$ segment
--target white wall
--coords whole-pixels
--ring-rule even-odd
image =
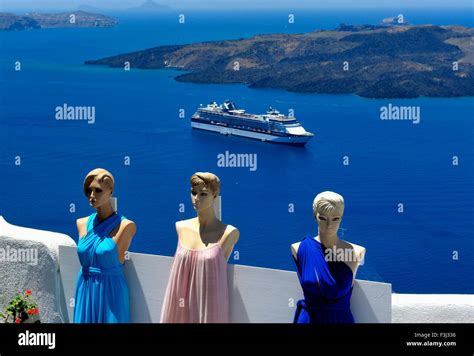
[[[0,215],[0,309],[6,305],[11,297],[19,290],[32,289],[34,298],[38,301],[42,322],[71,322],[73,308],[70,302],[74,295],[75,281],[79,267],[79,263],[74,240],[63,234],[15,226],[8,223]],[[432,323],[474,323],[474,295],[424,294],[391,294],[391,284],[356,280],[350,306],[357,322]],[[294,303],[303,296],[295,272],[236,265],[229,265],[229,277],[231,293],[231,317],[233,322],[291,322],[294,314]],[[172,259],[171,257],[131,253],[131,259],[126,262],[125,272],[131,294],[131,312],[132,322],[159,322],[161,308]],[[2,253],[8,250],[20,250],[33,249],[37,251],[37,265],[27,261],[1,261]]]
[[[302,298],[302,292],[295,272],[238,265],[229,265],[228,276],[230,290],[231,322],[249,323],[291,323],[294,315],[296,302]],[[147,322],[159,323],[161,308],[172,262],[172,257],[134,253],[130,253],[130,259],[126,261],[124,270],[130,290],[131,321],[140,323]],[[357,323],[374,322],[391,323],[391,284],[356,280],[351,301],[351,308]],[[60,247],[60,256],[61,272],[67,304],[71,306],[74,295],[76,277],[80,266],[75,247]],[[69,320],[72,321],[73,308],[69,307]]]
[[[18,291],[32,290],[32,297],[37,301],[42,322],[53,323],[60,323],[68,320],[67,310],[59,272],[58,251],[59,245],[65,245],[75,249],[76,244],[69,236],[62,234],[11,225],[0,215],[0,309],[3,309]]]
[[[396,294],[394,293],[392,297],[393,304],[392,311],[392,323],[474,323],[474,295],[464,294],[466,295],[452,294]]]

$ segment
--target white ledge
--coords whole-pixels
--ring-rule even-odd
[[[0,261],[0,278],[2,285],[0,292],[0,308],[4,307],[10,298],[19,290],[31,289],[35,298],[39,304],[42,322],[72,322],[72,317],[75,282],[80,266],[74,240],[63,234],[15,226],[8,223],[0,215],[0,249],[36,249],[38,253],[37,266],[24,262]],[[351,301],[351,307],[356,323],[474,323],[474,296],[469,294],[464,295],[450,294],[392,294],[390,284],[368,281],[356,280]],[[291,323],[293,319],[296,301],[303,297],[296,272],[230,264],[228,270],[231,305],[231,322]],[[159,322],[161,308],[172,262],[172,257],[134,253],[130,253],[124,269],[130,292],[131,322]]]
[[[68,322],[67,308],[65,304],[64,292],[59,271],[59,246],[63,245],[75,249],[76,242],[67,235],[53,232],[21,227],[10,224],[0,215],[0,278],[1,282],[0,297],[0,310],[5,307],[13,296],[19,291],[23,292],[27,289],[32,290],[32,297],[37,301],[40,313],[40,317],[43,322],[56,323]]]

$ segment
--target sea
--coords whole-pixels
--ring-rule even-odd
[[[346,201],[339,237],[365,247],[367,251],[363,265],[358,270],[356,278],[390,283],[396,293],[474,293],[473,217],[474,213],[473,154],[474,98],[369,99],[351,95],[304,94],[272,89],[252,89],[243,84],[199,84],[178,82],[174,78],[184,72],[174,69],[149,70],[112,68],[84,65],[84,61],[158,46],[250,37],[258,34],[297,33],[336,28],[341,24],[378,24],[385,18],[402,14],[410,24],[460,25],[474,27],[472,9],[433,10],[423,9],[284,9],[189,10],[175,9],[155,14],[106,13],[119,21],[118,26],[110,28],[71,28],[0,32],[0,215],[11,224],[66,234],[78,241],[75,219],[93,214],[82,191],[82,182],[87,172],[96,167],[106,168],[114,174],[118,211],[138,225],[129,251],[172,256],[177,244],[175,221],[195,217],[190,198],[189,179],[195,171],[210,171],[221,179],[222,220],[240,229],[240,238],[228,263],[294,271],[290,244],[318,234],[312,210],[313,199],[320,192],[328,190],[341,194]],[[292,147],[192,130],[189,119],[200,105],[230,99],[249,112],[263,113],[271,106],[283,113],[293,112],[302,125],[316,136],[304,147]],[[94,107],[96,122],[56,120],[56,109],[65,105]],[[421,121],[380,120],[380,110],[388,105],[418,107]],[[219,157],[226,154],[248,154],[257,159],[255,168],[219,166]],[[294,23],[289,23],[289,14],[294,15]]]

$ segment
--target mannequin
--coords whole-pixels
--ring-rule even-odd
[[[135,223],[114,211],[111,204],[111,198],[114,188],[114,178],[111,173],[101,168],[97,168],[88,173],[83,184],[83,191],[87,198],[90,206],[97,211],[87,217],[81,218],[76,221],[79,237],[77,249],[81,267],[77,278],[75,298],[74,323],[129,323],[129,302],[128,287],[122,269],[125,259],[125,254],[136,231]]]
[[[344,200],[339,194],[327,191],[317,195],[313,203],[313,215],[318,225],[319,234],[314,238],[318,241],[323,243],[323,245],[330,249],[335,248],[344,251],[339,255],[350,256],[356,256],[354,258],[343,261],[353,270],[353,281],[361,261],[363,261],[366,251],[364,247],[343,240],[338,237],[337,232],[341,222],[344,209]],[[291,251],[295,259],[297,259],[297,252],[301,242],[297,242],[291,245]]]
[[[176,222],[176,228],[178,243],[162,308],[161,323],[228,323],[230,316],[227,276],[227,261],[240,235],[238,228],[223,223],[215,216],[214,205],[220,191],[220,179],[212,173],[197,172],[191,176],[190,182],[191,188],[191,200],[198,217]]]
[[[183,246],[192,249],[197,250],[206,248],[215,244],[219,241],[224,251],[226,262],[239,238],[239,230],[231,225],[222,223],[216,216],[214,209],[214,204],[220,192],[220,182],[218,177],[211,173],[205,173],[197,172],[191,178],[191,200],[193,207],[197,214],[195,218],[176,222],[176,229],[179,240]]]
[[[89,205],[96,210],[99,223],[114,213],[111,202],[111,198],[114,190],[114,178],[111,173],[106,170],[101,168],[97,168],[88,173],[84,181],[83,188],[84,194],[88,200]],[[123,219],[120,224],[109,234],[117,245],[119,254],[119,262],[123,264],[125,260],[125,253],[129,248],[132,239],[136,232],[136,226],[134,222],[127,219]],[[89,216],[76,219],[76,223],[79,237],[83,237],[86,232],[86,223]]]
[[[340,322],[353,322],[350,310],[344,315],[337,316],[321,309],[331,309],[319,301],[332,299],[331,303],[335,304],[339,302],[348,308],[356,273],[360,263],[364,258],[366,251],[364,247],[340,239],[337,234],[342,218],[344,210],[344,198],[337,193],[326,191],[317,195],[313,202],[313,215],[318,225],[318,235],[313,238],[306,238],[291,245],[291,250],[302,286],[314,283],[313,290],[305,291],[305,300],[299,302],[294,322],[311,323]],[[330,290],[330,295],[322,295],[325,286],[326,291]],[[299,253],[303,243],[305,249]],[[299,258],[304,258],[304,261],[299,261]],[[320,311],[315,312],[316,308]]]

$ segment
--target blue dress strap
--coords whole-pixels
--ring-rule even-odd
[[[297,250],[296,253],[296,259],[292,252],[291,256],[296,269],[297,275],[301,286],[302,284],[303,286],[303,279],[302,274],[300,271],[300,261],[302,257],[300,256],[305,252],[303,251],[306,247],[306,244],[303,242],[305,242],[307,238],[306,237],[301,240]],[[293,323],[296,323],[298,319],[302,309],[302,303],[304,303],[304,299],[297,301],[296,311],[293,319]]]
[[[116,224],[126,219],[126,217],[122,215],[117,213],[108,218],[102,222],[95,225],[97,217],[97,213],[92,213],[89,217],[86,224],[86,232],[88,232],[92,229],[99,225],[103,224],[105,228],[105,230],[110,230],[105,233],[109,233],[118,225]],[[120,219],[121,220],[117,221],[119,217]],[[108,227],[110,226],[111,228]]]
[[[109,234],[114,230],[121,221],[122,219],[122,215],[117,213],[115,213],[97,225],[98,229],[100,226],[100,231],[104,234],[108,235]]]
[[[93,223],[97,215],[97,213],[92,213],[88,218],[86,225],[86,232],[89,232],[93,227]]]
[[[297,250],[296,253],[296,259],[292,252],[291,255],[291,256],[296,269],[297,275],[300,282],[301,284],[302,282],[302,274],[300,271],[300,266],[301,266],[300,262],[301,256],[304,252],[305,247],[306,249],[306,245],[304,242],[306,241],[307,237],[306,237],[301,240]]]

